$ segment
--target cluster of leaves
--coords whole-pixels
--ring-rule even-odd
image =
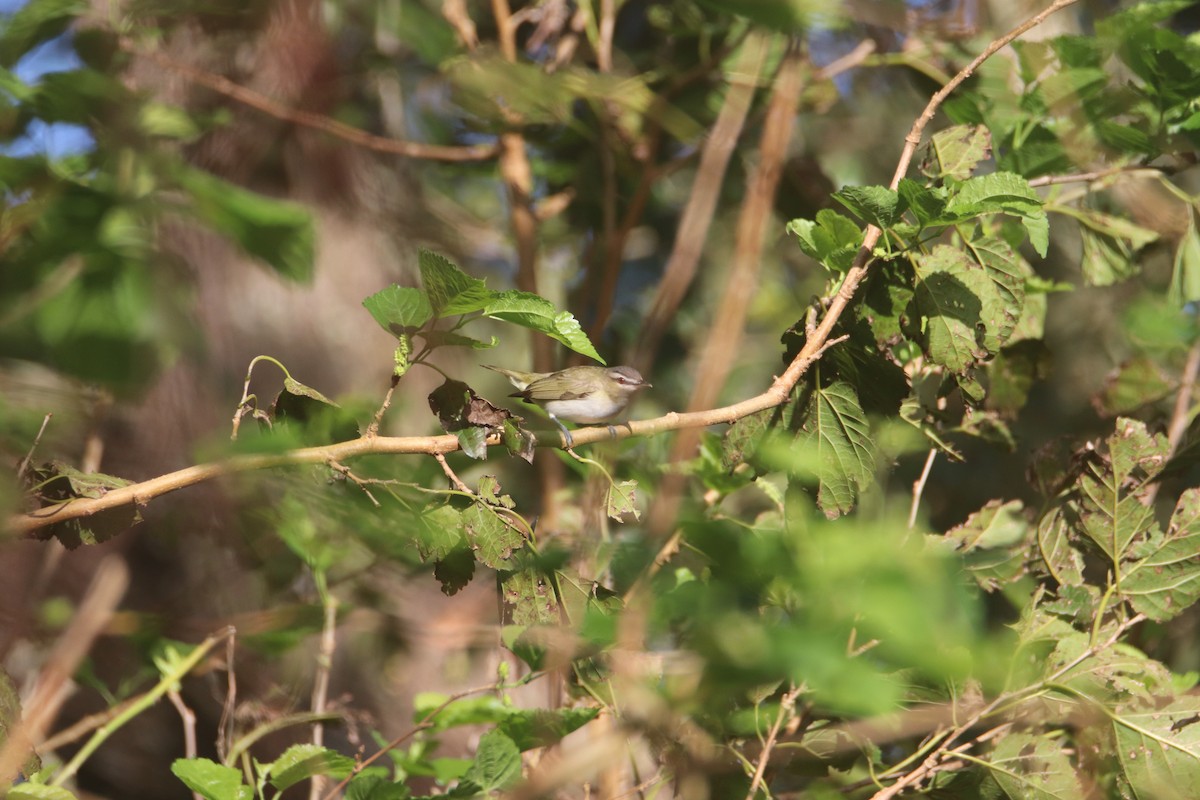
[[[74,35],[72,42],[81,64],[43,76],[31,86],[13,71],[21,59],[59,35],[87,8],[86,3],[33,0],[14,12],[0,32],[0,142],[11,144],[27,137],[32,123],[80,125],[94,144],[86,151],[58,158],[42,153],[0,156],[0,185],[5,221],[0,250],[7,266],[0,279],[0,356],[38,361],[73,376],[125,391],[143,387],[184,348],[194,344],[186,293],[179,292],[180,277],[160,247],[156,232],[173,220],[199,221],[291,280],[311,277],[315,236],[309,215],[301,206],[251,193],[183,162],[177,146],[200,137],[206,126],[178,108],[151,101],[130,91],[119,76],[128,61],[114,34],[90,28]]]

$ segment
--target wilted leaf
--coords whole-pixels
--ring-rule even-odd
[[[340,407],[337,403],[331,400],[318,391],[301,383],[290,376],[286,376],[284,382],[284,390],[291,394],[308,398],[315,400],[321,403],[335,407]]]
[[[492,433],[502,430],[512,416],[507,410],[495,406],[485,399],[477,395],[471,387],[461,381],[446,379],[442,385],[429,394],[428,399],[430,408],[438,418],[443,430],[457,435],[464,450],[471,458],[486,459],[487,439]]]
[[[931,137],[930,148],[937,160],[938,168],[927,173],[934,177],[950,177],[961,181],[969,178],[978,164],[991,157],[991,134],[985,126],[958,125],[938,132]]]
[[[607,515],[611,518],[622,521],[627,515],[631,515],[635,521],[640,519],[640,513],[636,504],[637,481],[627,480],[610,485],[607,497]]]

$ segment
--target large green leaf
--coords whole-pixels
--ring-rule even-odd
[[[521,777],[521,760],[520,751],[511,738],[497,730],[492,730],[482,736],[473,762],[463,777],[464,781],[470,781],[486,792],[505,788],[516,782]]]
[[[588,356],[601,363],[605,363],[583,331],[579,322],[568,312],[559,312],[550,302],[535,294],[514,290],[496,293],[482,310],[485,316],[513,323],[545,334],[557,340],[576,352]]]
[[[172,763],[171,770],[187,787],[208,800],[251,800],[254,796],[253,789],[243,784],[241,771],[230,767],[223,766],[205,758],[178,759]]]
[[[1009,800],[1072,800],[1086,796],[1078,776],[1061,740],[1020,730],[1014,730],[1000,739],[987,759],[988,779]],[[994,796],[986,791],[984,796]]]
[[[827,517],[834,518],[853,509],[859,492],[874,480],[876,453],[869,426],[854,389],[848,384],[837,382],[826,388],[816,388],[806,409],[798,441],[816,453],[815,462],[819,484],[818,502]]]
[[[294,280],[308,280],[313,273],[315,235],[310,213],[298,204],[267,197],[241,188],[201,170],[181,167],[177,175],[180,185],[191,195],[191,212],[215,230],[231,239],[246,252],[270,265],[287,278]]]
[[[269,778],[271,783],[276,789],[283,791],[301,781],[317,776],[328,776],[339,779],[344,778],[354,770],[355,764],[354,759],[323,747],[311,744],[297,744],[290,747],[270,765]]]
[[[484,281],[469,276],[450,260],[432,251],[421,250],[419,254],[419,267],[423,286],[436,317],[442,317],[467,313],[483,309],[496,293],[489,289]]]
[[[959,125],[937,132],[931,137],[930,148],[936,158],[938,167],[936,177],[950,177],[959,180],[965,180],[970,177],[977,165],[991,156],[991,135],[987,128],[981,125]]]
[[[1168,705],[1155,704],[1135,710],[1126,710],[1113,716],[1110,726],[1115,738],[1115,751],[1126,779],[1138,798],[1180,798],[1200,796],[1200,723],[1200,697],[1192,695],[1177,698]]]
[[[521,533],[504,521],[497,512],[481,503],[475,503],[463,513],[462,517],[468,539],[481,562],[494,569],[510,568],[509,559],[514,551],[523,547],[526,542]]]
[[[402,287],[394,284],[364,299],[363,304],[375,320],[388,332],[399,335],[409,329],[420,328],[433,317],[433,310],[428,297],[424,291],[411,287]]]
[[[971,178],[961,184],[947,205],[947,212],[963,219],[973,216],[1002,212],[1018,217],[1024,226],[1034,249],[1042,256],[1046,256],[1049,240],[1049,225],[1042,201],[1026,179],[1014,173],[999,172]]]
[[[1192,488],[1184,492],[1176,506],[1168,531],[1164,534],[1152,529],[1146,538],[1129,549],[1119,588],[1136,610],[1157,621],[1165,621],[1180,614],[1200,598],[1200,489]]]

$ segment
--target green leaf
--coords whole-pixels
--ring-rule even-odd
[[[411,790],[404,783],[394,783],[381,775],[367,774],[360,773],[353,778],[346,788],[345,800],[408,800],[412,795]]]
[[[402,287],[394,284],[364,299],[363,305],[382,328],[390,333],[398,335],[410,329],[420,328],[433,317],[433,310],[428,297],[422,290],[410,287]]]
[[[833,272],[844,272],[849,269],[862,243],[863,232],[852,220],[832,210],[824,209],[816,214],[815,221],[796,219],[788,223],[787,231],[797,236],[803,252]]]
[[[504,574],[502,582],[502,591],[505,604],[511,611],[513,624],[526,626],[543,624],[557,626],[562,624],[562,612],[553,588],[541,573],[534,569],[524,569],[520,571]]]
[[[413,698],[413,722],[419,724],[428,720],[432,723],[432,730],[439,732],[466,725],[494,724],[506,718],[514,710],[499,698],[492,695],[462,698],[449,702],[449,696],[439,692],[421,692]],[[437,711],[436,715],[429,719],[431,713]]]
[[[815,389],[805,411],[801,431],[797,440],[815,451],[817,476],[819,482],[818,503],[828,519],[835,518],[853,509],[859,492],[873,482],[876,454],[869,426],[853,387],[837,381],[826,388]]]
[[[987,759],[988,779],[1004,796],[1013,800],[1071,800],[1087,796],[1070,758],[1059,739],[1015,729],[1001,738]],[[985,790],[981,796],[993,796]]]
[[[352,773],[356,760],[326,748],[311,744],[297,744],[290,747],[277,759],[269,765],[269,781],[277,789],[282,791],[300,782],[316,776],[329,776],[340,780]]]
[[[773,31],[791,34],[799,34],[815,23],[819,23],[824,27],[836,27],[841,17],[838,6],[819,0],[701,0],[702,4],[720,12],[744,17]]]
[[[943,216],[945,211],[946,203],[944,191],[930,189],[911,179],[905,178],[899,182],[897,190],[903,207],[909,211],[916,218],[919,228],[923,228],[932,221]]]
[[[506,419],[503,426],[503,443],[510,454],[515,455],[532,464],[536,446],[536,437],[529,431],[521,427],[511,419]]]
[[[1071,530],[1060,507],[1054,507],[1039,522],[1037,534],[1038,551],[1049,574],[1061,587],[1083,585],[1084,555],[1072,545],[1070,536]]]
[[[218,764],[205,758],[177,759],[171,765],[172,772],[190,789],[208,800],[252,800],[254,793],[251,787],[243,785],[241,771]]]
[[[468,541],[476,552],[480,561],[493,569],[512,569],[508,561],[514,551],[522,548],[525,544],[525,539],[519,531],[504,522],[496,512],[481,503],[474,503],[462,515]]]
[[[1121,414],[1128,414],[1167,397],[1176,387],[1156,361],[1146,356],[1138,356],[1120,366],[1106,377],[1103,389],[1093,400],[1093,404],[1102,414],[1112,417]]]
[[[1150,704],[1136,710],[1125,710],[1113,716],[1110,725],[1115,738],[1114,749],[1125,778],[1135,790],[1138,797],[1200,797],[1200,723],[1200,697],[1190,695],[1176,698],[1167,705]]]
[[[515,710],[496,725],[496,729],[507,735],[522,752],[535,748],[551,746],[569,734],[595,719],[600,714],[600,708],[580,708]]]
[[[960,184],[947,205],[947,212],[962,217],[1001,212],[1018,217],[1024,226],[1034,249],[1042,256],[1046,256],[1049,240],[1049,225],[1042,201],[1026,179],[1014,173],[998,172],[987,175],[971,178]]]
[[[314,266],[315,234],[310,213],[299,204],[267,197],[244,189],[198,169],[180,168],[177,175],[178,182],[190,195],[192,213],[215,230],[231,239],[247,253],[267,263],[285,277],[297,281],[306,281],[311,278]]]
[[[498,343],[497,337],[493,336],[487,341],[482,340],[448,331],[435,329],[418,332],[430,347],[449,346],[460,346],[478,350],[494,348]]]
[[[966,254],[959,250],[945,245],[937,245],[931,253],[918,255],[914,260],[919,281],[914,297],[914,304],[924,320],[926,351],[933,361],[958,373],[965,373],[985,354],[976,339],[977,330],[986,327],[983,318],[984,308],[982,297],[991,293],[991,286],[984,271],[973,267]]]
[[[931,137],[930,148],[937,161],[937,169],[926,173],[933,177],[952,178],[962,181],[967,180],[979,164],[991,157],[991,135],[987,128],[981,125],[959,125],[937,132]]]
[[[455,264],[440,254],[422,249],[419,253],[419,266],[423,288],[427,294],[435,316],[439,318],[482,310],[497,293],[487,288],[485,281],[468,276]]]
[[[1023,513],[1023,504],[1018,500],[1003,502],[993,499],[977,512],[971,514],[965,522],[949,530],[944,539],[954,543],[956,550],[963,555],[964,565],[984,590],[993,591],[1023,575],[1027,539],[1032,531]]]
[[[473,763],[463,776],[463,780],[472,782],[486,792],[503,789],[514,784],[521,776],[521,762],[520,751],[511,738],[498,730],[493,730],[486,733],[481,737]]]
[[[88,10],[88,3],[83,0],[32,0],[19,6],[16,12],[2,19],[3,24],[0,29],[0,66],[12,68],[22,56],[39,44],[55,37],[64,32],[76,19]]]
[[[576,352],[594,359],[602,364],[606,363],[599,355],[575,318],[568,312],[558,312],[550,302],[533,293],[511,290],[495,294],[482,310],[485,316],[509,322],[550,336]]]
[[[640,520],[641,515],[636,503],[637,482],[632,480],[626,480],[610,485],[607,497],[606,512],[609,517],[619,521],[624,520],[627,515],[632,516],[633,520]]]
[[[467,546],[456,546],[453,550],[437,560],[434,566],[434,577],[439,582],[441,591],[445,596],[452,596],[469,584],[475,575],[476,567],[476,560],[474,552]]]
[[[844,205],[853,213],[865,221],[885,229],[896,223],[903,209],[898,193],[883,186],[851,186],[834,193],[833,198]]]
[[[1088,229],[1080,229],[1082,249],[1081,269],[1086,285],[1102,287],[1113,285],[1136,275],[1141,270],[1127,244],[1120,240],[1098,234]]]
[[[1025,298],[1025,279],[1033,272],[1028,266],[1005,241],[997,237],[987,237],[966,242],[968,248],[978,264],[984,268],[987,289],[980,294],[982,302],[981,318],[986,330],[981,342],[989,352],[994,353],[1010,339],[1022,314]]]
[[[297,381],[289,375],[285,377],[284,384],[284,390],[291,394],[312,399],[327,405],[340,408],[338,404],[331,400],[315,389],[308,386]]]
[[[1189,224],[1187,233],[1182,237],[1176,249],[1170,295],[1172,300],[1179,306],[1200,300],[1200,235],[1197,230],[1194,214],[1189,214]]]
[[[454,431],[455,435],[463,452],[471,458],[478,460],[486,460],[488,452],[487,438],[489,434],[487,429],[480,427],[467,427]]]
[[[1100,549],[1115,567],[1119,567],[1127,549],[1137,536],[1158,536],[1152,508],[1143,505],[1142,498],[1147,486],[1165,465],[1168,449],[1165,435],[1151,436],[1142,422],[1120,417],[1116,422],[1116,432],[1107,439],[1108,459],[1097,455],[1088,461],[1086,470],[1077,483],[1080,494],[1079,513],[1082,530]]]
[[[422,559],[426,561],[438,561],[445,558],[464,542],[462,513],[448,505],[440,505],[431,509],[427,509],[417,518],[416,535],[418,550]]]
[[[1129,599],[1134,609],[1159,622],[1174,618],[1200,599],[1200,489],[1190,487],[1179,499],[1166,534],[1151,529],[1148,537],[1129,549],[1119,591]]]

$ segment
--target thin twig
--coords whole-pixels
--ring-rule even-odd
[[[52,413],[47,413],[44,418],[38,432],[35,437],[27,453],[19,465],[16,474],[18,481],[24,476],[29,465],[47,427],[49,422],[52,417]]]
[[[442,453],[435,453],[434,456],[444,472],[451,482],[453,486],[459,490],[468,494],[474,494],[468,486],[461,480],[450,466]]]
[[[326,711],[329,684],[336,647],[336,636],[338,603],[332,592],[326,586],[323,591],[324,618],[321,638],[316,661],[317,667],[314,682],[312,701],[312,712],[317,715],[323,715]],[[315,721],[312,730],[312,744],[317,747],[324,746],[324,721]],[[324,777],[314,776],[310,784],[309,800],[319,800],[324,782]]]
[[[399,382],[399,376],[393,375],[383,401],[380,407],[375,414],[364,435],[367,437],[373,437],[377,435],[380,428],[383,416],[389,408],[393,398],[394,393]]]
[[[196,716],[194,711],[186,705],[178,691],[171,689],[166,693],[169,700],[179,714],[183,723],[185,750],[185,758],[190,760],[195,758],[197,754],[196,741]],[[192,791],[193,800],[205,800],[198,791]]]
[[[764,742],[749,789],[746,796],[746,800],[754,800],[759,788],[762,783],[766,768],[786,717],[790,716],[794,708],[796,699],[803,690],[803,686],[799,687],[794,686],[780,699],[780,708]]]
[[[335,460],[331,460],[327,465],[332,469],[345,477],[361,489],[373,505],[377,508],[381,507],[380,503],[371,492],[368,486],[375,482],[370,480],[361,478],[354,473],[350,468],[340,463]]]
[[[379,136],[345,124],[327,116],[289,107],[258,92],[238,84],[224,77],[175,60],[161,51],[146,50],[138,47],[130,40],[121,40],[121,47],[128,52],[147,58],[162,67],[272,117],[325,132],[353,144],[373,151],[426,160],[448,162],[465,162],[490,160],[498,155],[497,145],[447,146],[420,143]]]
[[[921,498],[935,459],[937,454],[937,448],[931,448],[928,453],[922,472],[917,481],[914,482],[913,489],[913,494],[907,526],[910,530],[915,526]]]

